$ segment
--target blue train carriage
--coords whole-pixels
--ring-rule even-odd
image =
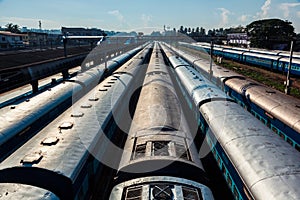
[[[114,187],[108,200],[118,200],[123,199],[127,200],[140,199],[144,199],[143,197],[147,197],[146,199],[176,199],[191,200],[214,199],[210,189],[206,186],[197,182],[182,178],[167,176],[150,176],[146,177],[138,178],[120,183]]]
[[[189,66],[189,64],[181,58],[175,55],[175,53],[166,48],[162,44],[162,48],[166,56],[169,60],[169,63],[172,63],[172,66],[176,66],[173,68],[176,68],[182,66]],[[187,93],[185,88],[180,83],[179,77],[175,75],[174,77],[180,89],[180,91],[182,91],[183,98],[184,98],[187,105],[190,110],[193,111],[195,106],[191,99],[190,95]],[[192,115],[194,115],[194,118],[197,119],[199,115],[198,112],[192,112]],[[175,70],[172,68],[170,69],[173,74],[175,74]]]
[[[123,114],[128,108],[128,102],[133,89],[132,85],[143,77],[141,73],[143,72],[141,65],[146,57],[149,48],[145,48],[145,50],[126,63],[112,75],[92,90],[61,115],[49,124],[30,140],[12,154],[0,164],[0,182],[5,183],[28,184],[39,188],[43,188],[50,191],[62,199],[85,199],[90,196],[92,191],[97,188],[100,180],[106,180],[109,176],[100,178],[101,174],[107,171],[98,158],[103,158],[111,155],[108,148],[111,141],[116,137],[115,132],[119,130],[115,121],[120,121],[124,118]],[[119,112],[113,114],[113,109],[118,109]],[[116,159],[111,161],[119,163]]]
[[[220,85],[217,83],[225,83],[223,88],[226,93],[230,96],[239,104],[243,107],[250,112],[265,124],[271,128],[274,132],[278,134],[295,148],[299,150],[299,138],[298,134],[300,131],[296,124],[298,117],[292,113],[298,112],[299,102],[290,102],[290,97],[286,97],[286,96],[262,86],[259,85],[259,84],[249,80],[244,77],[234,73],[229,70],[225,70],[218,66],[213,65],[213,78],[212,80],[215,84]],[[274,101],[276,106],[277,104],[284,99],[285,102],[289,102],[290,108],[289,109],[293,112],[287,112],[285,117],[279,111],[274,118],[269,108],[269,112],[265,110],[266,105],[262,102],[256,101],[252,102],[251,94],[246,96],[246,91],[250,91],[249,88],[258,88],[261,92],[261,96],[270,97],[269,101]],[[209,70],[209,62],[205,60],[196,58],[187,54],[183,54],[189,63],[193,63],[197,70],[207,77],[207,70]],[[284,103],[286,105],[280,104],[282,109],[283,106],[288,106],[288,103]],[[294,120],[287,121],[286,118],[294,118]],[[277,98],[282,100],[273,100]]]
[[[213,50],[213,55],[217,56],[221,56],[222,57],[224,53],[224,49],[220,47],[215,47],[214,45]],[[210,51],[211,47],[208,47],[207,51],[208,49],[208,53],[210,53]]]
[[[257,66],[261,66],[267,68],[272,69],[273,65],[274,67],[273,63],[274,61],[278,61],[280,57],[281,56],[264,55],[263,54],[251,53],[246,52],[246,53],[243,54],[243,59],[242,61],[246,63],[252,64]]]
[[[188,122],[183,112],[168,72],[167,66],[163,63],[163,57],[157,49],[153,51],[153,55],[148,68],[134,117],[125,146],[116,179],[117,185],[112,189],[110,200],[123,199],[200,199],[213,199],[213,195],[207,186],[208,182],[201,162],[198,156],[198,152],[194,144]],[[158,113],[165,113],[165,116],[161,115],[150,118]],[[153,110],[153,105],[160,105]]]
[[[250,52],[258,54],[270,55],[275,56],[279,56],[280,54],[280,52],[267,50],[263,49],[249,49]]]
[[[222,54],[218,55],[219,54],[215,54],[218,56],[222,56],[222,57],[236,61],[241,61],[243,53],[244,52],[236,51],[237,50],[224,49]]]
[[[274,137],[274,134],[261,123],[239,107],[235,102],[214,101],[205,104],[200,107],[200,111],[204,118],[203,122],[207,128],[207,142],[210,146],[219,167],[236,199],[300,199],[300,192],[298,188],[300,183],[300,174],[299,170],[300,164],[300,160],[299,153],[278,137]]]
[[[173,84],[166,65],[165,65],[163,57],[158,48],[153,53],[146,74],[139,100],[136,109],[133,120],[120,164],[120,174],[123,172],[131,172],[133,176],[139,173],[149,174],[164,173],[193,178],[193,173],[189,172],[183,172],[184,168],[179,167],[177,169],[176,166],[187,166],[191,169],[202,172],[203,168],[201,163],[197,156],[197,151],[194,145],[188,124],[192,122],[187,121],[179,101]],[[163,114],[159,116],[154,116],[157,112]]]
[[[286,73],[288,72],[288,68],[290,59],[288,58],[280,58],[278,62],[278,70]],[[298,75],[299,77],[300,73],[300,59],[297,59],[293,58],[292,61],[291,70],[291,74]]]
[[[225,82],[225,86],[224,91],[229,95],[239,104],[254,115],[255,117],[286,141],[299,151],[300,151],[299,145],[300,139],[299,133],[300,131],[299,127],[300,115],[300,104],[299,100],[289,96],[283,94],[270,88],[266,87],[247,79],[240,79],[236,78],[234,79],[230,79]]]
[[[105,76],[107,76],[114,71],[142,49],[142,46],[134,49],[107,61],[106,70],[104,63],[97,65],[80,73],[76,76],[66,80],[62,83],[51,88],[30,98],[21,100],[17,102],[13,105],[4,107],[0,109],[0,120],[2,123],[0,127],[0,160],[3,160],[11,152],[20,146],[33,136],[35,133],[70,106],[88,91],[95,87]]]
[[[288,58],[290,57],[290,52],[285,52],[287,51],[283,52],[279,52],[278,55]],[[293,52],[293,59],[296,58],[296,59],[300,59],[300,53],[298,52]]]
[[[249,98],[246,98],[245,92],[251,87],[258,85],[258,84],[252,81],[247,79],[244,77],[233,77],[235,78],[228,79],[224,81],[224,92],[232,98],[240,105],[245,109],[249,111],[251,110],[250,106],[250,102],[251,103]]]
[[[236,200],[237,199],[276,199],[298,199],[300,194],[297,188],[299,184],[299,172],[300,160],[297,151],[293,150],[289,145],[281,141],[279,137],[275,137],[271,130],[266,127],[238,105],[223,94],[218,95],[218,88],[212,89],[208,86],[204,87],[206,82],[198,81],[197,91],[190,86],[195,81],[190,81],[196,72],[188,74],[188,71],[193,71],[186,66],[175,69],[183,84],[193,98],[195,102],[200,108],[201,118],[200,116],[201,125],[201,129],[206,136],[207,141],[211,148],[221,170]],[[279,179],[284,179],[284,182],[278,186]],[[186,69],[186,73],[180,72]],[[290,154],[286,157],[283,155]]]
[[[185,53],[176,49],[176,52],[179,52],[179,55],[183,57],[187,61],[183,61],[187,64],[189,64],[192,66],[206,78],[209,79],[210,75],[210,61],[208,60],[193,56]],[[222,88],[224,87],[224,83],[227,79],[239,77],[244,77],[237,73],[219,66],[214,63],[212,63],[212,77],[211,82],[212,82],[219,87]],[[182,58],[178,58],[179,60],[181,59],[182,61]]]
[[[300,151],[300,102],[296,99],[269,88],[262,86],[258,85],[247,89],[245,95],[250,101],[251,112],[261,121],[271,129],[283,139],[286,141],[299,151]]]

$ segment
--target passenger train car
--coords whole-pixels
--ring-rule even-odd
[[[110,200],[150,199],[191,199],[196,200],[205,199],[214,199],[209,187],[207,178],[198,155],[197,147],[194,143],[194,139],[197,129],[193,130],[183,112],[180,101],[175,89],[158,43],[155,43],[154,48],[146,74],[141,92],[125,146],[123,154],[115,180],[115,185],[110,195]]]
[[[178,75],[181,84],[186,90],[187,94],[193,97],[194,104],[198,106],[200,115],[200,125],[202,132],[206,137],[207,144],[209,145],[218,165],[224,176],[236,200],[247,199],[300,199],[300,194],[298,187],[300,183],[300,174],[299,170],[300,164],[300,160],[299,153],[289,145],[281,140],[272,133],[273,132],[224,94],[220,97],[220,89],[215,87],[213,83],[211,83],[188,63],[178,56],[171,53],[166,53],[170,62]],[[163,47],[165,52],[171,51],[167,47]]]
[[[219,56],[239,62],[259,66],[267,69],[286,73],[288,70],[289,61],[289,57],[284,53],[274,53],[266,52],[262,53],[261,51],[238,49],[240,48],[225,48],[221,46],[217,46],[213,48],[213,55]],[[291,74],[298,76],[300,75],[300,56],[295,55],[292,60],[291,70]],[[179,43],[181,45],[198,50],[204,50],[209,53],[211,47],[207,45],[195,44],[183,43]]]
[[[107,62],[107,67],[104,63],[79,74],[73,78],[65,80],[62,84],[59,84],[41,93],[30,98],[26,98],[14,103],[14,104],[0,109],[0,119],[1,123],[0,130],[0,161],[18,147],[30,138],[35,132],[39,130],[66,109],[79,98],[97,85],[103,78],[111,73],[142,49],[142,46],[137,48],[123,54]]]
[[[218,45],[214,44],[214,47],[232,50],[236,50],[242,52],[251,52],[260,54],[271,55],[275,55],[284,57],[289,58],[290,56],[290,52],[277,50],[258,49],[252,48],[250,48],[234,47],[222,45]],[[207,48],[210,48],[211,44],[207,43],[198,42],[197,45],[204,46]],[[300,58],[300,56],[299,52],[294,52],[293,54],[293,58],[298,59]]]
[[[45,199],[45,200],[49,199],[54,200],[59,200],[59,199],[55,194],[50,191],[46,190],[42,188],[24,184],[8,183],[1,183],[0,186],[0,198],[7,200],[26,199],[33,199],[40,200]]]
[[[282,138],[298,150],[300,152],[300,129],[299,125],[300,121],[300,101],[294,98],[281,93],[271,88],[264,86],[245,77],[215,64],[212,64],[212,73],[211,81],[222,89],[244,108],[250,112],[257,118]],[[184,52],[174,48],[174,50],[178,53],[208,79],[210,78],[210,63],[205,59]]]
[[[111,170],[102,163],[105,156],[111,155],[111,141],[117,141],[122,142],[121,131],[116,123],[117,120],[123,119],[123,113],[128,109],[130,100],[133,93],[134,86],[141,83],[145,70],[142,66],[147,59],[152,46],[148,46],[102,82],[78,101],[71,107],[40,131],[27,142],[13,153],[0,164],[0,172],[1,198],[10,197],[16,193],[18,196],[29,197],[25,199],[37,199],[39,196],[42,199],[90,199],[94,192],[98,190],[100,186],[105,188],[111,178]],[[25,185],[29,185],[33,187],[28,189]],[[116,108],[119,112],[113,112]],[[117,158],[113,162],[118,162]]]

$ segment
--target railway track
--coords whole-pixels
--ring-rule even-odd
[[[26,65],[34,63],[54,60],[52,59],[64,58],[64,50],[63,48],[61,49],[56,49],[38,50],[26,52],[20,52],[10,53],[2,52],[0,55],[0,70],[19,66]],[[68,48],[69,56],[72,56],[81,54],[85,53],[86,54],[90,52],[91,51],[90,47],[75,47],[71,48]]]

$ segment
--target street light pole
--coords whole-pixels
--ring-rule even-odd
[[[212,70],[213,56],[213,44],[214,46],[213,41],[212,39],[211,41],[210,56],[210,64],[209,77],[210,81],[212,79],[213,71]]]
[[[290,84],[291,86],[290,74],[292,62],[293,50],[293,39],[291,42],[290,53],[290,55],[288,69],[287,76],[285,84],[286,88],[285,86],[285,94],[288,94],[289,96],[290,92]]]

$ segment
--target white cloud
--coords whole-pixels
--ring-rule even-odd
[[[300,19],[300,11],[299,12],[298,10],[297,15]]]
[[[217,9],[221,11],[221,20],[219,26],[222,27],[226,26],[228,23],[228,15],[232,13],[228,10],[224,8],[219,8]]]
[[[124,16],[118,11],[120,10],[112,10],[114,11],[109,11],[108,14],[115,16],[119,21],[123,22],[124,20]]]
[[[259,13],[260,17],[262,18],[266,18],[268,16],[268,12],[270,8],[271,4],[271,0],[266,0],[264,4],[261,8],[261,13]]]
[[[300,5],[300,3],[284,3],[280,4],[280,9],[283,10],[283,14],[285,18],[288,18],[290,13],[290,8],[292,8]]]
[[[243,23],[247,22],[249,17],[249,15],[243,15],[239,17],[238,20]]]

